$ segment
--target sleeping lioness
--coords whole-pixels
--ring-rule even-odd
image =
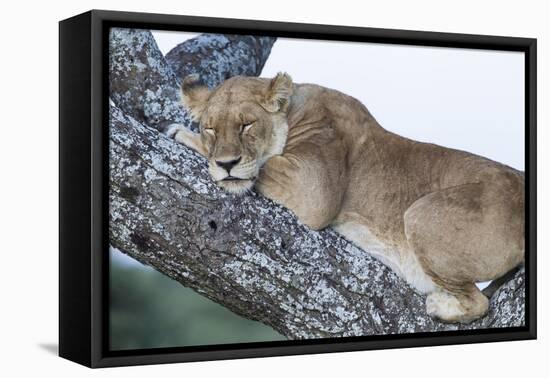
[[[174,138],[208,158],[211,177],[223,189],[238,194],[255,187],[260,193],[293,211],[301,222],[316,231],[329,226],[385,263],[419,291],[427,294],[426,309],[431,316],[447,322],[469,322],[487,313],[488,301],[474,283],[499,278],[524,260],[524,177],[519,171],[474,154],[408,139],[384,130],[359,101],[338,91],[311,84],[294,84],[288,74],[278,74],[274,79],[233,77],[211,91],[201,84],[198,76],[192,74],[182,81],[183,104],[200,124],[200,135],[181,128]]]

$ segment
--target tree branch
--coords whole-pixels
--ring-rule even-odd
[[[109,73],[111,98],[118,107],[139,121],[163,131],[170,123],[179,123],[191,128],[197,128],[180,104],[180,80],[185,76],[192,73],[198,73],[203,81],[212,88],[218,85],[228,78],[236,75],[255,76],[259,75],[276,39],[271,37],[238,36],[211,34],[204,34],[186,41],[173,48],[165,58],[159,50],[152,34],[147,30],[120,28],[112,28],[110,32],[109,49],[110,69]]]
[[[236,75],[251,76],[259,76],[277,38],[239,35],[202,34],[178,45],[166,54],[166,60],[179,80],[190,74],[198,73],[204,83],[213,89],[227,79]]]

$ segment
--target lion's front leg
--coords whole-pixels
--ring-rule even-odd
[[[182,144],[196,151],[203,156],[207,156],[207,152],[202,142],[200,134],[192,131],[188,129],[184,126],[180,124],[171,124],[165,132],[166,135],[172,138],[177,142]]]
[[[292,202],[289,189],[292,185],[292,178],[284,171],[289,172],[289,165],[288,161],[280,156],[276,156],[269,159],[260,170],[258,178],[256,182],[256,188],[261,194],[279,204],[292,210]]]
[[[334,195],[331,191],[331,186],[322,179],[315,181],[308,173],[306,167],[302,167],[295,160],[284,155],[279,155],[268,160],[262,168],[256,184],[258,191],[275,202],[289,209],[297,216],[300,221],[313,230],[319,230],[329,225],[333,220],[337,213],[339,202],[335,200]]]

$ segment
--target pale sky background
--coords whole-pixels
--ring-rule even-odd
[[[280,71],[288,72],[296,83],[313,83],[339,90],[360,100],[384,128],[409,138],[473,152],[524,171],[524,54],[520,52],[507,52],[484,50],[412,46],[350,42],[342,42],[279,38],[275,43],[262,72],[261,77],[271,77]],[[173,47],[197,34],[181,32],[152,31],[160,50],[165,54]]]

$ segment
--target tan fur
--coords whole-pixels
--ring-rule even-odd
[[[519,171],[474,154],[410,140],[384,130],[358,100],[337,91],[311,84],[294,84],[287,74],[279,74],[273,79],[237,77],[228,80],[211,92],[199,84],[197,77],[185,78],[182,91],[184,103],[201,123],[201,136],[182,131],[176,133],[176,139],[208,157],[211,174],[218,184],[229,191],[241,193],[255,185],[261,193],[293,211],[302,222],[315,230],[329,226],[380,259],[420,291],[427,294],[427,310],[430,315],[449,322],[469,322],[485,314],[489,303],[473,283],[498,278],[522,262],[524,255],[524,177]],[[217,164],[239,159],[230,172],[243,181],[223,181],[229,173]]]

